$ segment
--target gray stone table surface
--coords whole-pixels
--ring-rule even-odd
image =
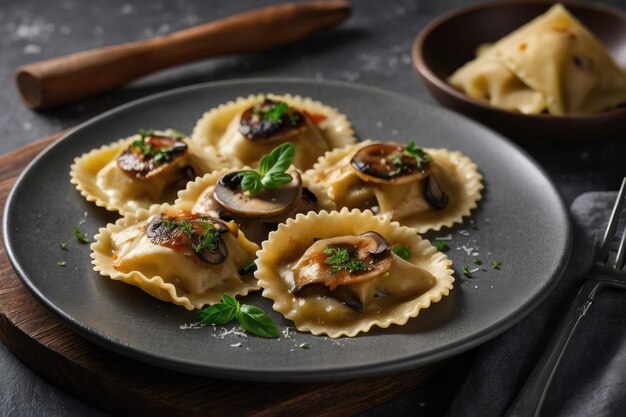
[[[352,1],[354,12],[350,19],[339,28],[315,36],[296,45],[263,54],[224,57],[192,64],[154,74],[110,93],[51,110],[29,111],[18,97],[13,78],[14,70],[23,64],[91,48],[153,37],[275,2],[267,0],[214,0],[208,1],[122,0],[94,1],[64,0],[1,0],[0,6],[0,154],[8,152],[42,137],[75,125],[113,107],[150,94],[177,87],[208,81],[263,76],[289,76],[340,80],[376,86],[405,94],[426,102],[434,102],[420,82],[411,63],[410,49],[415,36],[435,16],[471,1],[443,0]],[[575,145],[523,146],[545,168],[560,190],[568,204],[585,191],[616,189],[625,171],[626,142],[623,137],[608,141]],[[51,386],[17,360],[4,345],[0,344],[0,416],[16,415],[77,416],[106,414]],[[425,404],[420,398],[405,396],[373,411],[371,415],[393,414],[402,409],[417,409]],[[602,2],[626,9],[626,0]],[[436,413],[445,410],[445,404],[431,409]]]

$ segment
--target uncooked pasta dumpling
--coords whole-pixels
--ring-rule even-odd
[[[197,123],[192,135],[192,140],[209,152],[219,156],[225,165],[230,167],[257,166],[260,158],[282,143],[289,141],[297,144],[297,152],[293,162],[296,167],[303,170],[311,167],[324,152],[356,142],[354,132],[346,117],[334,109],[311,99],[288,95],[273,95],[255,95],[222,105],[207,112]]]
[[[421,233],[462,222],[463,216],[468,216],[481,197],[482,178],[475,164],[461,153],[444,149],[421,149],[412,142],[405,146],[395,143],[367,141],[329,152],[310,170],[305,173],[304,178],[319,185],[327,191],[329,197],[340,207],[366,209],[398,221],[403,225],[414,227]]]
[[[248,167],[238,168],[226,168],[203,176],[188,184],[185,190],[181,191],[175,204],[179,207],[193,212],[212,216],[227,221],[235,221],[250,240],[260,243],[266,239],[269,232],[276,229],[277,225],[299,213],[306,213],[310,211],[333,210],[336,206],[318,185],[302,179],[301,171],[291,165],[296,147],[293,143],[287,141],[262,158],[261,168],[259,172]],[[244,182],[247,175],[254,177],[258,174],[261,186],[257,189],[247,189]],[[279,172],[283,172],[287,177],[283,184],[272,188],[271,175],[284,175]],[[283,165],[281,170],[276,163],[270,166],[271,160]],[[261,173],[265,174],[266,180],[262,180]],[[266,188],[263,183],[270,188]]]
[[[158,131],[142,131],[138,134],[92,151],[76,158],[71,168],[71,181],[86,199],[111,211],[118,211],[123,215],[156,203],[173,202],[178,191],[184,188],[187,182],[205,173],[222,167],[217,159],[211,157],[182,134],[174,130]]]
[[[540,16],[490,46],[481,46],[477,57],[456,71],[448,80],[451,84],[471,97],[489,101],[496,106],[529,114],[546,112],[556,115],[580,115],[597,113],[626,103],[626,71],[619,66],[593,34],[586,28],[561,5],[557,4]]]
[[[156,298],[192,309],[219,302],[222,294],[243,295],[258,288],[256,281],[247,267],[254,261],[258,246],[247,240],[235,223],[228,223],[212,217],[192,213],[166,204],[153,206],[149,211],[143,209],[128,215],[100,230],[91,247],[94,269],[104,276],[136,286]]]
[[[342,211],[301,214],[281,225],[269,237],[258,254],[256,275],[263,290],[263,296],[274,301],[273,308],[295,323],[297,329],[318,335],[325,334],[331,337],[354,336],[360,332],[367,332],[374,326],[386,328],[393,324],[402,325],[450,292],[453,282],[451,261],[428,242],[420,237],[415,230],[375,215],[371,211]]]

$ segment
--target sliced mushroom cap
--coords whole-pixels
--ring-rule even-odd
[[[357,295],[346,286],[338,286],[335,290],[331,290],[326,286],[321,283],[315,283],[303,287],[297,291],[294,290],[293,294],[299,297],[311,296],[316,297],[330,297],[340,302],[358,312],[362,312],[363,308],[362,302]]]
[[[405,153],[405,149],[402,145],[383,143],[378,143],[363,147],[355,153],[351,161],[351,165],[355,172],[363,181],[390,184],[401,184],[425,178],[429,175],[430,171],[429,164],[417,165],[415,158]]]
[[[295,285],[292,292],[297,295],[307,286],[315,284],[321,284],[333,291],[339,286],[354,284],[371,279],[387,271],[390,267],[392,262],[391,247],[388,243],[380,234],[371,231],[356,236],[350,235],[318,240],[309,247],[293,267]],[[342,268],[342,264],[332,262],[331,255],[327,254],[328,248],[332,251],[341,250],[348,250],[349,260],[359,262],[362,267],[358,269]]]
[[[269,190],[265,189],[258,194],[252,195],[241,190],[241,177],[239,172],[231,172],[221,177],[215,187],[214,197],[217,202],[236,217],[260,219],[268,219],[283,215],[289,211],[291,207],[301,199],[302,193],[302,181],[300,175],[297,171],[293,170],[288,172],[294,179],[288,184],[278,188]]]
[[[265,99],[262,103],[258,103],[244,111],[240,119],[239,131],[243,136],[252,141],[264,141],[272,139],[280,139],[304,132],[307,128],[306,119],[303,113],[287,105],[283,102],[279,102],[269,99]]]
[[[449,197],[442,188],[437,178],[433,172],[426,180],[425,184],[424,195],[426,200],[433,208],[438,209],[442,209],[446,208],[449,202]]]
[[[202,260],[211,264],[221,264],[228,256],[228,249],[221,235],[228,232],[232,233],[236,236],[239,232],[236,224],[228,224],[218,219],[194,214],[172,216],[164,212],[154,216],[146,227],[146,236],[155,244],[181,251],[187,251],[191,249]],[[207,237],[208,232],[215,238],[211,240],[213,248],[202,245]]]
[[[137,146],[135,141],[117,157],[117,165],[124,173],[136,179],[148,180],[159,176],[173,168],[185,155],[188,150],[188,146],[182,139],[158,135],[151,135],[143,139],[143,146]]]
[[[268,222],[272,222],[272,220],[276,223],[284,222],[286,218],[290,218],[294,217],[299,213],[307,214],[310,211],[318,211],[318,200],[314,193],[312,193],[307,187],[302,187],[302,194],[300,200],[295,202],[291,207],[284,215],[276,217],[275,219],[267,219],[263,221]]]

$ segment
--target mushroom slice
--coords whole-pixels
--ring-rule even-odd
[[[304,114],[281,101],[276,101],[266,98],[263,102],[258,103],[244,111],[240,119],[239,132],[250,141],[262,141],[278,139],[282,140],[302,133],[307,130],[306,117]]]
[[[397,144],[377,143],[360,148],[354,155],[351,161],[351,166],[359,177],[364,181],[369,182],[391,184],[402,184],[425,178],[430,174],[430,167],[427,162],[418,163],[416,158],[407,153],[405,147]]]
[[[186,252],[191,249],[200,259],[211,264],[219,264],[225,261],[228,256],[228,248],[220,235],[229,232],[237,236],[238,230],[236,224],[226,223],[218,219],[192,214],[170,217],[163,213],[154,216],[146,227],[146,236],[155,244]]]
[[[449,200],[449,196],[445,193],[435,175],[431,174],[426,180],[425,184],[424,195],[426,200],[433,208],[438,209],[443,209],[447,207]]]
[[[338,286],[335,290],[331,290],[322,283],[313,283],[303,287],[297,291],[294,290],[293,294],[299,297],[309,296],[320,297],[329,297],[335,299],[340,302],[358,312],[363,312],[363,304],[357,295],[346,286]]]
[[[307,188],[302,186],[302,194],[300,200],[295,202],[287,213],[283,216],[281,218],[277,218],[276,221],[278,223],[282,222],[287,218],[295,217],[298,213],[302,213],[306,214],[310,211],[316,211],[318,208],[318,200],[314,193]]]
[[[371,231],[356,236],[350,235],[318,240],[306,250],[302,256],[293,266],[294,280],[295,285],[292,291],[296,296],[307,286],[314,284],[322,284],[333,291],[339,286],[354,284],[368,280],[383,274],[390,268],[392,261],[391,247],[388,243],[380,234]]]
[[[184,157],[188,150],[188,146],[182,139],[159,135],[149,135],[135,141],[117,157],[117,165],[125,174],[137,179],[151,179],[156,177],[171,169]]]
[[[303,193],[301,176],[296,170],[288,171],[293,179],[290,183],[275,189],[265,189],[255,196],[241,190],[241,177],[238,172],[233,172],[226,174],[220,178],[215,188],[214,195],[215,200],[233,215],[240,218],[269,219],[283,215],[288,212],[293,205],[300,201]]]

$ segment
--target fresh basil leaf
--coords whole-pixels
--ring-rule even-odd
[[[269,316],[264,311],[257,307],[250,305],[243,304],[236,313],[236,318],[244,329],[249,332],[258,336],[266,338],[278,338],[278,331],[275,325]]]
[[[270,153],[263,156],[260,162],[259,169],[260,175],[263,176],[274,166],[279,159],[282,152],[282,145],[280,145],[271,150]]]
[[[269,170],[275,162],[271,159],[273,155],[273,153],[279,148],[274,148],[274,150],[268,154],[262,157],[260,161],[259,168],[259,172],[261,177],[265,175]],[[278,155],[276,155],[277,159]]]
[[[258,172],[252,171],[244,171],[239,174],[241,178],[241,187],[243,191],[247,191],[253,194],[258,194],[263,188],[261,177]]]
[[[197,317],[198,321],[203,324],[224,324],[230,322],[235,317],[237,309],[231,305],[227,304],[216,304],[209,307],[204,308],[198,312]]]
[[[269,168],[266,172],[262,172],[262,175],[271,175],[275,173],[282,172],[286,171],[292,163],[295,156],[295,150],[296,148],[294,142],[285,142],[272,150],[268,156],[269,162]]]
[[[291,164],[295,155],[295,144],[292,142],[286,142],[276,147],[268,154],[263,157],[260,162],[260,173],[262,177],[269,173],[276,172],[284,172]]]
[[[236,299],[236,298],[224,293],[222,296],[222,302],[235,308],[235,309],[239,309],[240,308],[240,304]]]
[[[292,175],[282,172],[276,172],[274,173],[270,173],[265,175],[261,180],[263,187],[267,189],[274,189],[290,183],[293,179]]]

